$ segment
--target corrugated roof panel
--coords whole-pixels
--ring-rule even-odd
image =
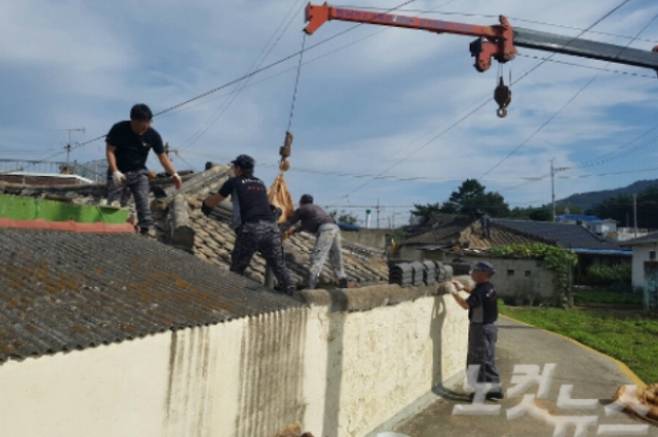
[[[0,362],[13,358],[23,358],[124,340],[178,328],[216,323],[239,317],[301,305],[291,298],[264,290],[258,283],[203,262],[193,256],[137,235],[127,234],[81,234],[60,232],[0,229]]]

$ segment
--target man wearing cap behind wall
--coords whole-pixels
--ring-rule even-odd
[[[146,104],[137,104],[132,107],[130,114],[130,120],[117,123],[112,127],[106,137],[106,155],[108,163],[108,202],[119,200],[126,202],[125,190],[129,189],[133,195],[137,212],[139,229],[142,234],[148,234],[153,224],[149,200],[150,187],[146,163],[149,152],[152,148],[166,172],[170,175],[177,189],[181,187],[182,181],[168,157],[165,151],[161,136],[151,125],[153,114]]]
[[[500,376],[495,364],[495,348],[497,340],[497,327],[495,323],[498,317],[497,298],[495,288],[490,281],[495,272],[494,266],[487,262],[479,262],[471,269],[471,277],[476,285],[472,290],[466,290],[470,295],[466,300],[457,294],[457,290],[464,290],[463,286],[459,282],[454,282],[455,290],[452,295],[460,306],[469,311],[469,329],[467,366],[479,366],[478,372],[474,380],[469,380],[470,387],[475,388],[475,383],[492,385],[485,395],[486,400],[499,400],[504,398],[500,384]]]
[[[231,255],[231,271],[243,275],[256,251],[260,252],[267,262],[275,276],[280,287],[284,289],[287,295],[296,295],[296,288],[288,271],[285,264],[280,231],[276,222],[275,214],[268,200],[266,186],[262,181],[254,176],[255,160],[247,155],[239,155],[232,163],[234,176],[226,181],[217,194],[211,195],[204,200],[202,210],[204,214],[210,215],[213,209],[226,198],[230,196],[233,204],[233,217],[232,226],[236,233],[236,239],[233,251]]]
[[[316,242],[312,252],[307,285],[309,289],[314,289],[317,285],[321,273],[328,256],[333,267],[341,288],[347,288],[347,278],[345,274],[342,257],[342,250],[340,229],[332,217],[321,208],[313,203],[315,199],[309,194],[304,194],[299,201],[299,207],[288,221],[283,225],[283,229],[287,231],[286,235],[290,236],[299,231],[304,231],[316,236]],[[300,226],[296,227],[297,222],[301,222]]]

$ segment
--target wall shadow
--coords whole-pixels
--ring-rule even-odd
[[[461,402],[465,401],[468,402],[469,398],[464,393],[458,392],[444,385],[443,364],[444,351],[443,336],[443,332],[447,322],[447,309],[441,295],[434,298],[434,302],[430,327],[430,335],[433,345],[433,363],[432,392],[440,396],[445,399]],[[464,369],[466,366],[466,362],[464,362]]]
[[[347,314],[344,310],[347,300],[346,294],[341,290],[331,290],[332,304],[329,310],[328,325],[328,344],[326,370],[326,387],[324,408],[322,437],[337,437],[339,433],[340,401],[342,382],[343,354],[344,338],[344,328]]]

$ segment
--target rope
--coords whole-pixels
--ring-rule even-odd
[[[307,34],[303,33],[301,49],[299,53],[299,57],[295,80],[290,109],[287,127],[286,131],[290,132],[294,116],[295,109],[300,79],[301,71],[303,63],[303,58],[305,50],[306,40],[306,35]]]

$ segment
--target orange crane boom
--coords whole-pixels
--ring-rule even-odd
[[[606,43],[519,28],[513,28],[506,17],[500,15],[500,23],[496,25],[477,25],[393,14],[334,7],[327,4],[313,5],[309,3],[306,8],[306,19],[308,23],[304,31],[310,35],[329,20],[336,20],[430,31],[439,34],[444,33],[478,37],[470,46],[470,51],[475,60],[475,68],[482,73],[491,67],[492,58],[503,64],[515,58],[517,47],[523,47],[607,61],[615,63],[651,69],[658,72],[658,45],[651,51],[625,47]]]

